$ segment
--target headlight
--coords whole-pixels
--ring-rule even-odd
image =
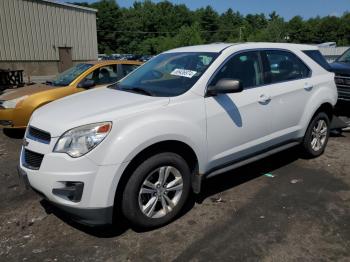
[[[91,124],[74,128],[66,132],[61,136],[57,142],[53,151],[60,153],[67,153],[70,157],[76,158],[84,155],[90,151],[103,141],[110,131],[112,126],[112,122],[105,122],[99,123]]]
[[[9,100],[3,102],[2,105],[5,108],[11,109],[15,108],[18,103],[22,101],[28,97],[28,95],[26,95],[15,99]]]

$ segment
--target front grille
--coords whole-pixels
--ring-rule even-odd
[[[51,136],[50,133],[43,131],[39,129],[35,128],[31,126],[30,126],[27,133],[27,137],[30,139],[47,144],[49,144],[51,140]]]
[[[337,86],[338,91],[338,95],[339,99],[343,99],[350,100],[350,76],[346,76],[337,74],[335,77],[335,82]]]
[[[25,149],[24,150],[23,165],[28,168],[31,169],[37,170],[40,168],[44,155]]]

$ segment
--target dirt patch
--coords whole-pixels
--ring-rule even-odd
[[[25,190],[18,178],[16,170],[21,142],[20,138],[9,138],[0,134],[0,238],[0,261],[201,261],[219,260],[224,261],[305,261],[325,260],[350,261],[350,232],[349,227],[350,215],[350,154],[350,134],[346,132],[344,137],[331,138],[326,153],[319,158],[312,160],[301,160],[295,148],[226,174],[207,180],[203,186],[203,192],[196,198],[196,202],[190,202],[182,216],[172,223],[162,228],[147,232],[139,232],[131,228],[121,220],[114,227],[100,228],[89,228],[74,223],[49,211],[38,195],[31,191]]]

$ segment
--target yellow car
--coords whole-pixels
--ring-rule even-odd
[[[78,64],[57,76],[54,80],[45,82],[47,84],[37,84],[9,91],[0,96],[0,127],[7,128],[24,128],[26,127],[33,112],[38,108],[46,104],[63,97],[95,87],[99,87],[116,82],[128,74],[143,63],[135,61],[116,61],[110,60],[108,61],[96,61]]]

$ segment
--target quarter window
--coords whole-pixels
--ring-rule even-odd
[[[210,84],[211,85],[216,85],[219,80],[224,79],[230,79],[239,80],[244,88],[248,88],[258,86],[263,84],[263,76],[260,64],[259,53],[254,51],[248,52],[238,54],[234,56],[228,61],[224,65],[219,71],[214,78]]]
[[[321,51],[315,50],[305,50],[307,51],[302,51],[317,63],[325,69],[329,71],[332,69],[324,57],[320,52]]]
[[[263,52],[265,55],[265,67],[264,74],[265,84],[274,83],[299,79],[306,78],[310,76],[310,69],[295,55],[289,52],[276,50],[270,50]]]

